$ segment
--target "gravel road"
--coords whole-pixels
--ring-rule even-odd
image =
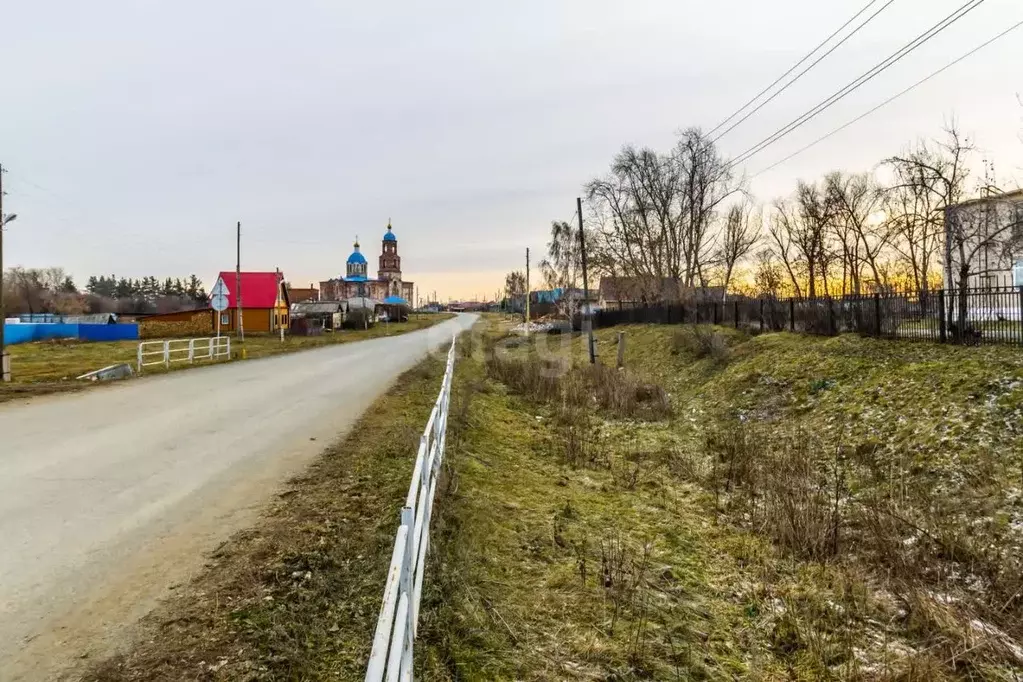
[[[453,320],[410,334],[138,379],[82,393],[0,405],[0,680],[46,680],[73,669],[75,661],[105,654],[131,634],[134,624],[173,588],[202,568],[206,554],[234,532],[250,524],[278,487],[348,427],[401,374],[432,349],[450,340],[453,331],[470,327],[476,316],[462,315]]]

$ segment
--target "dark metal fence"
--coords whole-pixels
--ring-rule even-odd
[[[1005,286],[961,290],[889,291],[874,294],[808,298],[730,297],[725,301],[698,300],[663,305],[599,311],[594,316],[595,328],[634,323],[677,324],[711,324],[731,326],[753,332],[787,331],[821,335],[852,333],[880,338],[925,340],[972,345],[995,343],[1023,346],[1023,288]]]

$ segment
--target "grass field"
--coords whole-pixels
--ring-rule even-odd
[[[135,366],[138,341],[91,343],[73,341],[53,341],[13,345],[7,348],[11,357],[12,383],[0,386],[0,401],[35,394],[80,389],[83,385],[74,378],[90,371],[114,364],[125,363]],[[379,324],[367,330],[347,330],[319,336],[286,336],[283,344],[277,335],[248,335],[243,346],[232,339],[233,359],[237,359],[244,347],[246,359],[252,359],[313,348],[330,344],[343,343],[395,335],[428,327],[452,317],[450,313],[413,316],[408,322]],[[146,367],[147,374],[169,371],[160,366]],[[181,363],[171,366],[172,371],[198,366]]]
[[[586,369],[578,339],[569,353],[551,339],[512,343],[495,356],[460,363],[456,384],[471,395],[452,441],[453,493],[440,502],[421,631],[423,680],[733,680],[1023,680],[1023,410],[1023,355],[1011,348],[954,348],[853,337],[823,338],[778,334],[749,338],[733,331],[637,325],[598,332],[602,361],[613,361],[615,332],[627,332],[627,372]],[[577,366],[566,373],[555,371],[560,356],[573,356]],[[658,386],[669,396],[666,412]]]

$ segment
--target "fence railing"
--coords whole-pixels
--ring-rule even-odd
[[[807,298],[731,297],[727,300],[702,300],[616,310],[610,309],[599,311],[594,317],[594,326],[601,327],[632,323],[685,324],[689,323],[726,325],[756,331],[788,331],[822,335],[849,333],[892,339],[917,339],[966,344],[999,343],[1023,346],[1023,288],[1007,286],[958,290],[894,291],[873,294]]]
[[[455,357],[455,340],[453,340],[447,356],[447,365],[439,394],[420,441],[406,501],[400,513],[400,524],[396,536],[365,680],[369,682],[411,680],[413,671],[413,646],[416,634],[426,555],[429,543],[429,530],[435,492],[445,448],[447,423]]]
[[[140,342],[137,351],[137,369],[140,374],[146,366],[162,365],[169,368],[172,363],[183,362],[191,363],[201,360],[214,360],[220,358],[229,358],[231,350],[230,337],[223,336],[217,337],[186,339],[174,339]]]

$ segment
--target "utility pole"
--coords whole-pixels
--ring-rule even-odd
[[[3,282],[3,229],[7,220],[4,215],[3,210],[3,173],[5,172],[2,165],[0,165],[0,382],[8,382],[11,380],[10,369],[10,363],[4,342],[4,327],[6,315],[4,303]]]
[[[526,287],[525,296],[525,335],[529,337],[530,313],[530,254],[528,246],[526,252]]]
[[[587,333],[587,337],[588,351],[590,364],[595,364],[595,352],[594,339],[592,325],[592,315],[590,310],[586,251],[583,224],[583,219],[581,199],[577,197],[577,209],[579,228],[579,236],[581,251],[581,256],[584,294],[583,298],[584,304],[584,312],[582,319],[584,329]]]
[[[236,308],[237,324],[240,342],[244,343],[243,309],[242,304],[242,296],[241,277],[240,262],[241,224],[239,220],[237,223],[237,235],[236,239],[237,245],[236,276]]]

